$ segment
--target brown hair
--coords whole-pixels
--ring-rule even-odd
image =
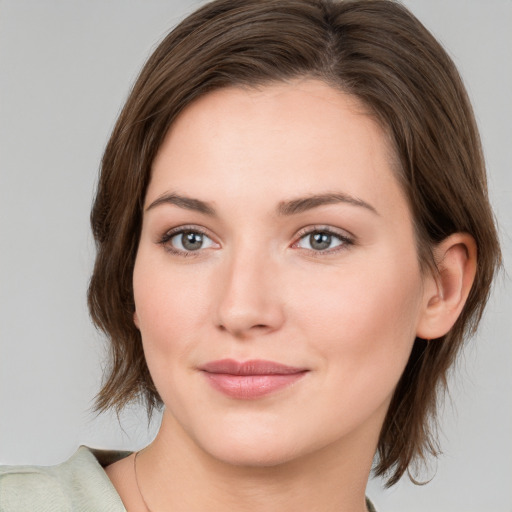
[[[395,391],[380,437],[375,474],[389,476],[388,485],[394,485],[413,462],[424,460],[429,453],[436,454],[435,419],[439,393],[446,385],[446,377],[465,336],[475,330],[487,300],[494,272],[500,262],[500,250],[492,212],[488,202],[485,171],[480,141],[469,100],[454,64],[436,40],[410,12],[392,0],[217,0],[197,10],[173,30],[160,44],[145,65],[121,113],[105,151],[91,220],[98,251],[88,297],[92,320],[110,339],[111,363],[105,383],[97,398],[98,411],[113,407],[119,410],[132,399],[143,398],[150,412],[162,403],[148,370],[143,353],[140,334],[133,322],[134,305],[132,276],[141,227],[143,202],[155,154],[174,119],[192,101],[214,89],[233,85],[251,86],[309,76],[359,98],[383,125],[393,141],[399,165],[397,173],[408,198],[415,223],[419,258],[424,268],[433,268],[432,247],[454,232],[469,232],[477,242],[478,264],[476,278],[465,306],[452,331],[435,342],[416,339],[410,359]]]

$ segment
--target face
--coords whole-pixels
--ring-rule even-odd
[[[143,224],[133,278],[136,309],[134,320],[141,333],[149,370],[165,405],[164,422],[169,430],[186,437],[197,448],[221,461],[246,465],[272,465],[329,449],[334,452],[375,443],[394,389],[408,359],[424,307],[423,280],[417,256],[411,216],[406,199],[394,175],[386,135],[355,99],[317,81],[304,80],[252,89],[228,88],[208,94],[188,107],[173,124],[155,160],[145,202]]]

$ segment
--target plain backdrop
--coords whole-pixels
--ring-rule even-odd
[[[101,154],[116,117],[138,71],[152,49],[170,28],[201,3],[193,0],[0,0],[0,463],[54,464],[68,458],[80,443],[98,447],[136,449],[150,441],[159,419],[148,425],[143,412],[134,406],[122,416],[121,427],[114,415],[94,416],[89,410],[101,380],[105,344],[88,319],[85,295],[94,255],[88,219]],[[512,0],[406,0],[408,6],[443,43],[459,67],[473,101],[484,144],[490,179],[490,193],[498,219],[505,256],[505,271],[499,279],[478,335],[470,341],[452,377],[451,396],[443,414],[441,438],[444,454],[424,477],[433,481],[419,488],[405,479],[392,489],[384,492],[378,479],[371,482],[368,491],[380,512],[512,512],[512,286],[510,279],[512,264]]]

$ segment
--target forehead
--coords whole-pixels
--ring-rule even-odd
[[[230,87],[215,91],[202,97],[187,107],[176,120],[167,134],[154,162],[147,200],[154,200],[156,195],[165,191],[192,188],[197,195],[206,194],[213,201],[226,195],[233,197],[263,194],[271,201],[309,193],[326,192],[335,189],[360,197],[378,207],[386,190],[388,202],[404,199],[393,169],[393,154],[386,134],[357,98],[339,91],[317,80],[304,79],[286,83],[277,83],[255,88]]]

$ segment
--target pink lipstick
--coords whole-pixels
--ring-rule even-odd
[[[294,383],[305,375],[309,371],[305,368],[293,367],[270,361],[260,360],[252,360],[241,362],[230,359],[224,359],[207,363],[200,368],[213,388],[232,398],[243,399],[255,399],[265,396],[282,389]]]

